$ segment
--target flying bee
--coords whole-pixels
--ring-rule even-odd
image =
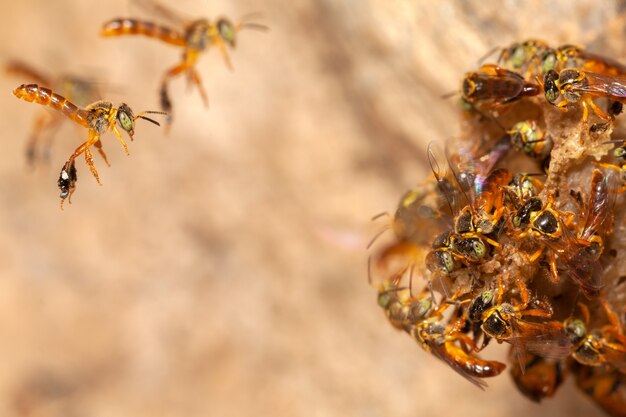
[[[88,139],[76,149],[64,165],[59,176],[58,185],[61,190],[61,208],[66,198],[70,198],[74,191],[77,178],[75,166],[75,159],[84,153],[86,162],[96,180],[100,184],[99,175],[93,163],[93,158],[90,147],[94,145],[105,162],[109,166],[108,160],[104,152],[100,138],[108,129],[113,131],[128,155],[128,148],[117,126],[126,131],[132,141],[134,133],[135,121],[139,118],[146,120],[159,126],[158,122],[145,116],[150,113],[163,114],[163,112],[147,111],[134,115],[129,106],[123,103],[116,107],[112,103],[105,101],[97,101],[84,108],[79,108],[61,95],[54,93],[50,89],[33,84],[22,85],[12,91],[15,96],[26,101],[48,106],[59,111],[78,124],[88,129]]]
[[[498,285],[496,303],[483,313],[481,329],[488,336],[495,339],[498,343],[507,342],[513,346],[523,372],[524,372],[524,352],[529,351],[543,357],[562,359],[568,356],[571,343],[564,330],[562,323],[557,321],[529,321],[525,318],[547,319],[552,316],[552,309],[547,305],[541,306],[544,308],[529,309],[530,296],[525,285],[519,279],[516,283],[522,303],[516,305],[502,301],[503,291],[502,285]]]
[[[540,93],[539,85],[528,82],[521,76],[515,72],[505,69],[493,64],[485,64],[475,71],[466,74],[463,80],[461,92],[463,99],[470,104],[475,104],[479,102],[489,102],[495,105],[501,105],[506,104],[527,96],[534,96]]]
[[[571,68],[567,68],[558,73],[552,69],[545,74],[543,81],[543,90],[547,101],[551,104],[564,111],[579,104],[583,106],[583,123],[588,119],[589,108],[600,118],[607,121],[612,121],[613,117],[605,112],[593,102],[593,98],[605,98],[609,100],[622,103],[626,102],[626,75],[609,75],[583,71]]]
[[[412,330],[412,335],[422,348],[447,364],[456,372],[478,387],[484,389],[487,384],[478,378],[497,376],[505,369],[505,365],[496,361],[490,361],[481,359],[474,353],[477,349],[472,340],[461,331],[465,325],[465,319],[461,318],[456,319],[453,315],[452,323],[447,325],[441,322],[437,316],[421,321]]]
[[[536,121],[532,120],[528,120],[517,123],[507,132],[510,136],[511,143],[515,149],[522,152],[541,163],[543,169],[547,172],[549,165],[550,154],[553,146],[553,141],[551,135],[545,132],[542,128],[538,126]]]
[[[519,391],[534,402],[540,402],[542,399],[552,397],[567,376],[568,372],[565,361],[546,358],[527,352],[520,358],[514,358],[516,353],[513,347],[510,355],[514,361],[510,370],[512,378]],[[515,359],[520,359],[521,363]]]
[[[228,48],[236,48],[238,33],[243,29],[267,30],[266,26],[244,20],[234,23],[225,18],[219,18],[214,23],[204,18],[191,20],[180,17],[172,11],[159,4],[149,1],[136,1],[142,6],[170,22],[173,27],[157,24],[149,21],[130,18],[117,18],[104,23],[100,34],[105,37],[109,37],[125,35],[142,35],[160,40],[166,43],[183,49],[182,62],[167,70],[161,81],[160,94],[161,109],[168,113],[167,123],[171,125],[172,104],[168,91],[168,82],[176,76],[186,73],[189,83],[198,89],[206,107],[208,107],[208,97],[204,88],[199,74],[195,66],[200,55],[210,47],[218,48],[227,67],[232,70],[232,65],[228,52]]]
[[[22,61],[11,61],[6,64],[5,69],[8,74],[13,75],[37,84],[50,86],[60,94],[78,105],[83,106],[95,101],[101,96],[96,84],[93,81],[69,75],[61,75],[55,78],[47,76]],[[36,118],[26,149],[27,162],[32,165],[38,157],[38,148],[41,148],[41,154],[46,161],[48,157],[52,136],[64,120],[62,114],[42,111]]]

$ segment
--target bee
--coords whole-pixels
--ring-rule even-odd
[[[567,68],[574,68],[582,71],[617,76],[626,75],[626,66],[612,59],[586,51],[582,47],[574,45],[563,45],[555,50],[547,49],[541,57],[543,74],[551,70],[560,71]]]
[[[54,79],[42,73],[23,62],[19,61],[12,61],[6,64],[5,69],[7,73],[30,81],[39,85],[46,85],[50,86],[69,100],[81,106],[86,105],[97,100],[100,96],[99,90],[93,81],[82,78],[69,75],[61,75]],[[35,120],[32,132],[26,147],[26,153],[27,161],[31,166],[35,163],[38,157],[38,147],[46,138],[47,140],[41,147],[41,154],[44,160],[48,160],[49,149],[53,134],[58,128],[64,120],[61,114],[42,111]]]
[[[626,375],[613,368],[607,367],[591,367],[575,364],[572,370],[576,377],[576,383],[579,389],[588,396],[609,415],[617,417],[626,416],[626,395],[624,388],[626,385]]]
[[[507,195],[508,201],[512,206],[513,208],[518,210],[533,198],[538,196],[541,191],[544,187],[543,183],[537,176],[532,174],[518,173],[513,178],[505,190]],[[532,204],[524,211],[526,212],[521,215],[526,218],[530,214],[529,210],[533,208]]]
[[[475,165],[472,169],[455,173],[449,161],[450,170],[441,168],[431,146],[428,155],[432,170],[439,186],[440,192],[445,195],[453,218],[453,233],[445,232],[435,239],[432,252],[427,256],[427,264],[431,270],[444,268],[449,270],[451,264],[450,255],[462,262],[471,263],[482,262],[489,253],[489,245],[499,248],[499,243],[489,235],[497,234],[507,210],[504,204],[505,188],[512,179],[512,175],[508,170],[498,169],[491,171],[486,177],[482,175],[482,169]],[[462,200],[466,204],[459,210]],[[447,179],[450,172],[454,179]]]
[[[430,291],[424,290],[417,296],[413,296],[410,288],[402,287],[398,287],[398,279],[389,279],[383,281],[379,288],[378,297],[378,304],[384,311],[390,323],[396,328],[405,331],[409,333],[411,328],[417,323],[427,318],[433,306],[432,298],[428,297]]]
[[[621,146],[617,147],[613,150],[613,156],[620,161],[619,164],[611,163],[599,163],[598,166],[610,169],[619,173],[622,184],[620,188],[615,191],[618,193],[623,193],[626,189],[626,144]]]
[[[477,343],[480,337],[483,333],[481,328],[484,312],[494,305],[496,294],[491,290],[483,290],[475,298],[471,299],[470,303],[465,313],[465,316],[470,329],[474,337],[474,343]],[[486,347],[490,340],[488,337],[483,337],[483,342],[479,350],[481,350]]]
[[[528,82],[521,76],[515,72],[505,69],[493,64],[485,64],[475,71],[467,73],[463,80],[461,91],[462,96],[465,101],[471,104],[488,101],[495,105],[499,105],[506,104],[527,96],[534,96],[540,93],[539,85]]]
[[[541,40],[532,39],[519,43],[515,43],[508,47],[501,50],[498,63],[524,75],[525,79],[533,79],[538,76],[542,76],[550,70],[560,71],[566,68],[575,68],[580,70],[609,75],[626,75],[626,66],[612,59],[590,52],[579,46],[566,44],[556,48],[551,47]]]
[[[519,290],[521,303],[517,305],[502,301],[503,288],[500,282],[498,286],[498,290],[495,304],[483,313],[481,329],[487,336],[495,339],[498,343],[507,342],[511,344],[519,361],[523,373],[525,368],[524,353],[529,351],[543,357],[562,359],[568,356],[571,343],[564,330],[562,323],[554,320],[546,321],[552,314],[552,309],[547,305],[542,308],[532,309],[528,308],[530,297],[525,284],[518,280],[515,283]],[[544,319],[544,321],[527,321],[528,317],[539,319]]]
[[[572,357],[578,362],[584,365],[589,366],[611,365],[622,372],[626,372],[626,346],[622,342],[611,337],[609,330],[587,332],[585,324],[580,319],[574,319],[566,322],[565,328],[573,343]]]
[[[611,309],[603,296],[601,299],[603,307],[609,322],[601,328],[588,331],[585,322],[589,322],[590,316],[587,308],[584,304],[579,303],[584,316],[585,320],[570,318],[564,321],[564,326],[565,330],[572,344],[572,357],[579,363],[583,365],[595,367],[603,365],[608,365],[613,367],[621,372],[626,373],[626,337],[623,335],[620,320],[616,313]]]
[[[188,81],[197,88],[206,107],[208,107],[208,97],[202,83],[201,78],[195,66],[200,55],[211,46],[219,50],[227,67],[232,70],[232,65],[228,52],[228,48],[235,48],[237,43],[237,35],[243,29],[267,30],[266,26],[243,20],[236,24],[225,18],[219,18],[214,23],[204,18],[193,20],[185,19],[161,5],[152,2],[138,1],[140,5],[172,23],[173,27],[157,24],[149,21],[130,18],[117,18],[104,23],[100,35],[106,37],[111,37],[125,35],[142,35],[160,40],[166,43],[183,49],[182,61],[168,70],[162,78],[159,95],[162,110],[168,113],[167,123],[171,125],[172,117],[172,104],[168,91],[168,82],[173,78],[184,73],[188,75]]]
[[[608,121],[613,121],[613,116],[606,113],[594,103],[593,98],[603,98],[622,103],[626,100],[626,76],[609,75],[583,71],[571,68],[567,68],[558,73],[552,69],[545,74],[543,81],[543,89],[546,100],[551,104],[564,111],[571,107],[580,104],[583,108],[582,122],[587,121],[590,108],[599,118]]]
[[[477,349],[472,340],[461,331],[465,325],[465,318],[455,318],[453,315],[451,323],[447,325],[441,322],[440,317],[431,317],[418,323],[412,330],[412,335],[422,348],[447,364],[456,372],[481,389],[486,388],[486,383],[478,378],[483,378],[497,376],[506,368],[502,362],[482,360],[474,353]]]
[[[517,123],[506,133],[510,135],[511,143],[515,149],[540,162],[545,172],[548,171],[550,155],[553,145],[553,141],[551,136],[538,126],[536,121],[532,120],[525,120]]]
[[[542,66],[545,55],[554,50],[541,40],[532,39],[519,43],[515,43],[506,48],[502,49],[497,62],[510,69],[523,75],[525,79],[533,79],[535,76],[544,72]]]
[[[583,206],[579,216],[581,220],[577,226],[578,230],[576,238],[564,239],[560,242],[560,256],[570,277],[581,289],[589,297],[597,294],[603,286],[602,273],[602,267],[599,262],[600,257],[604,249],[604,238],[611,232],[613,223],[613,205],[612,193],[609,188],[608,179],[601,170],[595,169],[592,173],[591,183],[588,201]]]
[[[529,236],[541,245],[529,258],[530,262],[536,262],[548,247],[549,249],[549,262],[551,275],[554,282],[559,282],[559,277],[557,267],[557,258],[560,251],[554,245],[558,245],[559,241],[564,242],[568,231],[575,218],[574,213],[566,212],[556,209],[553,205],[554,201],[553,196],[549,196],[545,206],[540,198],[536,197],[530,198],[517,212],[513,219],[513,224],[515,228],[522,228],[522,232],[515,232],[514,236],[518,238],[522,238]]]
[[[70,198],[74,191],[77,178],[75,166],[75,159],[84,153],[86,162],[96,180],[100,184],[99,176],[93,162],[93,158],[90,147],[94,145],[105,162],[109,166],[108,160],[104,152],[100,138],[108,129],[113,131],[128,155],[128,148],[117,126],[126,131],[132,141],[134,133],[135,121],[139,118],[146,120],[159,126],[158,122],[145,116],[150,113],[163,114],[163,112],[147,111],[134,115],[130,107],[123,103],[116,107],[112,103],[105,101],[97,101],[83,108],[78,107],[62,96],[53,92],[49,89],[35,84],[22,84],[12,92],[15,96],[26,101],[48,106],[59,111],[78,124],[88,129],[88,139],[76,149],[64,165],[59,176],[58,185],[60,189],[61,209],[66,198]]]
[[[520,359],[524,363],[514,360],[510,370],[512,378],[517,387],[526,397],[535,402],[540,402],[542,399],[554,396],[556,391],[568,375],[568,370],[565,361],[546,358],[533,354],[527,351]],[[512,359],[519,359],[514,357],[516,353],[512,347],[510,355]]]

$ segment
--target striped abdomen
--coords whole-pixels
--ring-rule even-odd
[[[136,35],[143,35],[159,39],[167,43],[178,46],[186,46],[185,37],[179,32],[157,24],[150,22],[133,19],[120,19],[122,18],[109,21],[104,24],[100,34],[103,36]]]
[[[52,92],[50,89],[36,85],[38,84],[22,84],[13,91],[14,96],[27,101],[49,106],[61,112],[74,121],[82,126],[89,127],[88,119],[89,113],[83,109],[77,107],[64,97]]]

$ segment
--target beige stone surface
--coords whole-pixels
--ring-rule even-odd
[[[489,49],[534,36],[552,43],[579,43],[618,59],[626,57],[622,2],[566,1],[441,1],[273,0],[203,1],[181,0],[170,5],[190,16],[237,16],[260,11],[269,33],[243,32],[232,56],[235,72],[228,72],[216,51],[209,51],[198,66],[210,97],[211,109],[205,109],[197,92],[188,91],[182,78],[170,85],[177,117],[170,135],[147,123],[140,123],[127,158],[112,133],[103,139],[112,167],[96,159],[103,185],[98,187],[81,160],[78,164],[79,183],[72,204],[60,211],[56,181],[62,162],[83,139],[85,131],[66,123],[57,134],[49,163],[30,169],[24,160],[24,147],[39,106],[16,100],[9,92],[23,81],[6,76],[0,77],[2,150],[0,161],[0,325],[0,415],[13,416],[443,416],[601,415],[568,381],[555,398],[535,406],[516,392],[507,374],[493,380],[485,393],[476,389],[388,325],[366,280],[366,243],[379,226],[368,219],[380,211],[392,211],[402,193],[427,175],[426,143],[458,135],[458,116],[452,100],[443,100],[440,95],[457,89],[460,79]],[[162,73],[179,59],[179,50],[154,40],[137,37],[99,39],[98,28],[107,19],[141,13],[126,1],[0,1],[1,58],[21,58],[51,73],[71,72],[103,80],[113,102],[125,101],[137,110],[158,108],[156,88]],[[505,351],[491,348],[488,354],[501,358]]]

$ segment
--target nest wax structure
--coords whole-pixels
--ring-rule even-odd
[[[378,302],[392,325],[414,339],[419,345],[479,388],[486,387],[485,378],[498,376],[508,367],[519,390],[534,402],[553,395],[566,377],[574,378],[576,385],[610,415],[626,415],[626,338],[624,334],[626,275],[621,259],[624,248],[624,204],[626,147],[619,126],[622,103],[626,98],[626,66],[573,45],[554,47],[538,40],[528,40],[503,49],[492,63],[465,74],[461,84],[461,136],[443,143],[432,142],[427,153],[433,173],[404,195],[384,229],[393,229],[394,240],[386,246],[375,242],[370,262],[370,281],[378,290]],[[510,344],[509,364],[489,359],[482,350],[490,343]]]

